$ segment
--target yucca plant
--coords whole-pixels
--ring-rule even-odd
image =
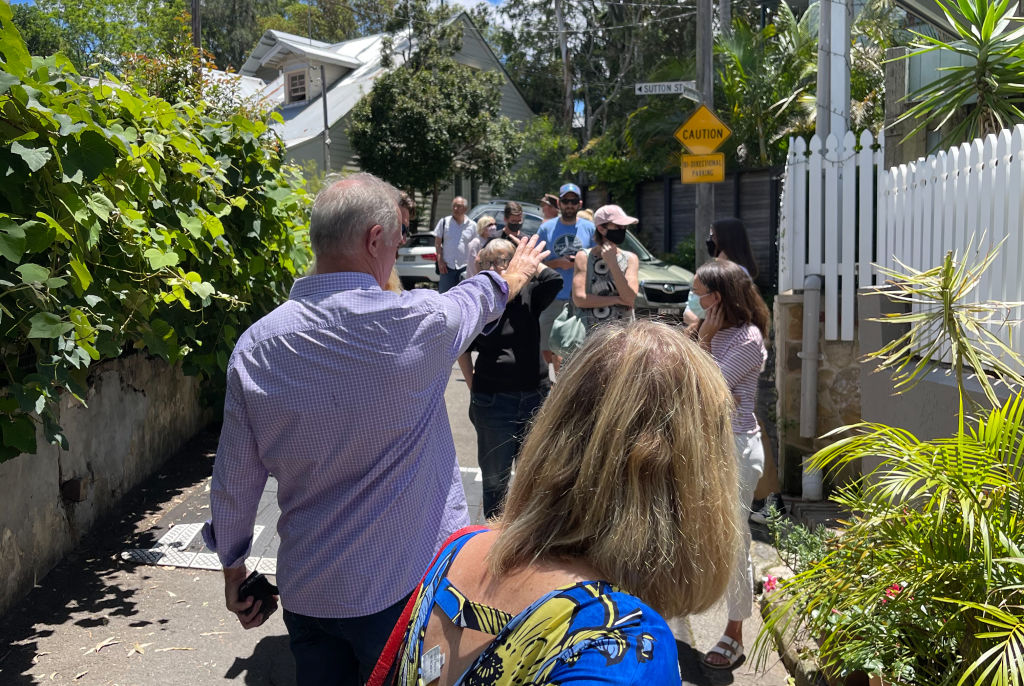
[[[1000,131],[1024,120],[1024,26],[1020,26],[1021,19],[1013,16],[1017,6],[1017,0],[957,0],[948,4],[942,1],[936,1],[948,21],[946,29],[957,38],[951,42],[916,32],[915,50],[905,57],[910,57],[941,50],[959,55],[962,64],[941,68],[941,76],[907,96],[908,101],[916,103],[901,116],[900,121],[913,121],[917,124],[908,137],[928,126],[937,129],[948,123],[952,124],[940,143],[942,147],[957,144]]]
[[[950,351],[960,394],[960,412],[950,438],[920,441],[908,431],[878,423],[859,423],[827,434],[835,442],[812,457],[814,467],[832,471],[867,457],[880,458],[880,465],[863,479],[840,488],[832,499],[853,513],[843,534],[830,541],[828,553],[779,587],[784,599],[770,614],[755,649],[762,659],[768,655],[771,635],[792,630],[798,621],[821,643],[819,660],[838,675],[860,670],[880,675],[889,683],[908,686],[1024,685],[1024,397],[1020,390],[1022,360],[1006,346],[995,344],[981,325],[994,312],[1006,312],[1007,303],[966,304],[978,274],[993,260],[992,252],[972,268],[950,253],[939,268],[923,272],[892,273],[898,299],[931,306],[912,317],[894,316],[888,320],[911,325],[910,331],[875,355],[885,367],[903,375],[903,388],[937,363],[940,351]],[[1014,396],[1000,405],[994,396],[991,410],[966,412],[963,367],[990,364],[998,356],[1004,381],[1015,388]],[[983,385],[991,383],[982,370]]]
[[[955,375],[958,388],[963,388],[965,365],[973,372],[991,407],[999,404],[992,379],[1007,385],[1024,386],[1021,360],[1000,336],[992,332],[995,327],[1009,340],[1018,321],[1010,317],[1024,302],[974,301],[972,296],[997,256],[1005,238],[992,250],[972,264],[948,251],[941,265],[925,271],[918,271],[895,260],[901,269],[893,270],[877,267],[888,279],[893,289],[885,292],[891,299],[911,305],[911,312],[888,314],[876,321],[910,327],[904,333],[867,357],[879,361],[879,370],[892,370],[897,393],[911,389],[948,353],[951,358],[951,371]],[[966,254],[972,254],[973,238],[968,243]],[[975,402],[967,395],[969,404]]]

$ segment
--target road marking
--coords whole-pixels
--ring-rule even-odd
[[[460,466],[459,468],[461,473],[475,474],[474,482],[482,482],[482,476],[481,471],[479,467],[464,467]]]

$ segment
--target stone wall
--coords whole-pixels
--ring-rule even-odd
[[[798,493],[800,489],[802,458],[825,446],[826,442],[818,438],[805,438],[800,436],[799,426],[801,402],[801,371],[802,361],[799,355],[803,348],[802,334],[803,320],[803,293],[786,293],[775,297],[773,309],[776,351],[777,421],[779,435],[780,457],[779,471],[783,489],[786,493]],[[853,342],[824,341],[824,326],[819,324],[819,364],[817,386],[817,425],[815,433],[818,437],[838,427],[860,421],[861,409],[859,349],[856,340],[858,331]],[[831,480],[840,482],[859,472],[858,466],[851,466]]]
[[[0,482],[3,486],[0,515],[0,617],[67,553],[99,518],[111,511],[128,491],[159,469],[163,462],[210,421],[212,413],[200,404],[198,381],[159,359],[138,354],[98,364],[91,375],[86,408],[68,395],[60,402],[60,419],[70,445],[67,452],[46,442],[40,431],[36,455],[21,455],[0,465]]]

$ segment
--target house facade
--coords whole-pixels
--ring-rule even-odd
[[[347,135],[352,111],[361,98],[370,92],[376,79],[387,72],[381,61],[383,33],[332,44],[269,29],[261,38],[240,71],[241,76],[260,78],[265,84],[263,96],[276,105],[285,122],[276,126],[286,147],[288,159],[316,173],[357,171],[359,163]],[[452,20],[463,25],[462,47],[454,57],[459,62],[476,69],[500,72],[503,77],[501,92],[501,113],[522,128],[534,115],[524,98],[467,14],[462,12]],[[472,205],[493,198],[489,187],[475,179],[457,176],[441,194],[438,203],[439,212],[444,212],[455,195],[464,195]],[[393,40],[394,68],[399,68],[410,47],[410,36],[399,34]],[[420,230],[428,228],[423,221]]]

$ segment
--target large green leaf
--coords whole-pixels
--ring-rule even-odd
[[[13,448],[22,453],[31,454],[36,452],[36,436],[35,425],[29,417],[23,414],[18,414],[12,417],[6,417],[0,416],[0,423],[4,444]]]
[[[57,338],[68,332],[74,328],[74,324],[63,319],[54,313],[46,312],[39,312],[30,319],[30,330],[27,335],[28,338],[39,338],[43,339],[52,338]]]
[[[50,270],[40,265],[32,263],[26,263],[15,268],[21,277],[23,282],[27,284],[36,283],[43,283],[50,277]]]
[[[26,245],[26,241],[24,229],[7,217],[0,217],[0,255],[13,263],[19,263],[25,251]]]
[[[16,141],[11,144],[10,151],[22,158],[28,166],[31,172],[35,172],[42,168],[51,158],[51,154],[49,150],[42,148],[27,147]]]

